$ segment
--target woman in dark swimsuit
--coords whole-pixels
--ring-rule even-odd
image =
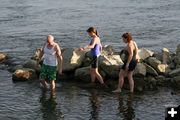
[[[134,86],[133,73],[135,68],[137,64],[138,58],[138,50],[137,43],[136,45],[135,40],[134,42],[130,33],[125,33],[122,35],[123,41],[123,42],[127,44],[127,47],[123,50],[125,54],[125,57],[124,64],[121,69],[119,75],[119,81],[118,88],[114,91],[112,92],[121,92],[121,88],[123,87],[124,82],[124,78],[127,73],[128,81],[129,79],[130,88],[130,92],[134,93],[133,92],[134,90]]]

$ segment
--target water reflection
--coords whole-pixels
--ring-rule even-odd
[[[100,102],[99,104],[97,89],[96,91],[95,89],[91,91],[90,101],[92,109],[90,114],[91,116],[90,115],[90,120],[99,120],[99,116]]]
[[[44,90],[42,90],[42,94],[40,98],[41,107],[42,115],[43,120],[62,120],[63,118],[62,112],[58,109],[60,108],[56,106],[59,104],[57,104],[56,99],[56,91],[52,91],[49,93],[48,91]]]
[[[123,100],[125,99],[123,97],[125,96],[119,95],[118,94],[119,105],[118,110],[120,115],[122,115],[123,119],[124,120],[134,120],[135,118],[135,114],[133,106],[132,108],[133,100],[134,95],[133,94],[129,94],[127,100]]]

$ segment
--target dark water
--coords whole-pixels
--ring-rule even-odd
[[[171,104],[175,105],[180,104],[180,100],[179,93],[173,95],[171,94],[172,90],[165,88],[161,88],[159,91],[147,92],[141,95],[128,95],[127,93],[119,95],[112,94],[111,92],[107,92],[103,90],[87,89],[83,89],[79,87],[74,83],[58,82],[57,92],[53,93],[40,91],[39,84],[37,81],[32,81],[20,83],[13,83],[11,80],[11,74],[5,71],[0,70],[0,104],[0,119],[3,120],[133,120],[153,120],[155,119],[160,120],[164,120],[165,112],[165,105]]]
[[[146,47],[150,49],[159,51],[163,47],[171,48],[169,50],[174,51],[177,43],[179,43],[180,37],[180,26],[179,22],[180,18],[180,0],[148,0],[144,1],[140,0],[1,0],[0,5],[0,50],[8,53],[19,63],[25,59],[30,58],[35,49],[40,47],[44,43],[46,34],[53,34],[62,47],[79,47],[85,45],[89,39],[85,31],[90,26],[96,26],[101,34],[102,44],[111,44],[117,49],[122,48],[124,44],[120,41],[122,32],[130,31],[140,47]],[[150,120],[154,119],[163,120],[164,114],[164,106],[168,104],[180,104],[180,99],[179,94],[173,95],[169,94],[174,90],[167,88],[162,88],[158,91],[150,92],[146,92],[142,95],[129,96],[127,93],[119,96],[104,91],[83,89],[78,87],[76,83],[70,83],[62,82],[58,83],[58,87],[57,92],[52,94],[42,92],[39,88],[39,82],[12,83],[11,78],[11,74],[6,71],[8,70],[0,70],[0,120],[54,120],[58,119],[73,120],[84,120],[88,119],[97,120],[130,120],[134,118],[142,120]],[[6,66],[1,65],[0,68],[6,68]]]

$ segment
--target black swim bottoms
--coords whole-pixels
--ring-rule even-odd
[[[91,64],[91,68],[98,68],[98,57],[97,56],[93,56],[92,63]]]
[[[128,71],[133,71],[137,65],[137,60],[131,60],[130,64],[129,62],[129,67]],[[126,64],[128,62],[125,62],[121,69],[125,70]]]

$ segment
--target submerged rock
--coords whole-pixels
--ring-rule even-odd
[[[64,50],[63,55],[63,71],[72,71],[81,66],[85,57],[85,55],[86,51],[79,51],[78,49],[68,48]]]
[[[13,81],[24,81],[31,80],[37,78],[35,70],[27,68],[21,68],[23,69],[18,69],[13,73],[12,78]]]
[[[99,65],[100,69],[102,69],[107,75],[109,77],[113,78],[117,78],[119,73],[120,67],[122,64],[123,66],[123,63],[119,55],[108,55],[106,56],[100,56]]]
[[[134,76],[138,77],[136,76],[141,77],[147,76],[146,75],[146,66],[142,63],[137,63],[137,65],[134,72]]]
[[[6,59],[7,59],[7,54],[0,52],[0,62]]]

